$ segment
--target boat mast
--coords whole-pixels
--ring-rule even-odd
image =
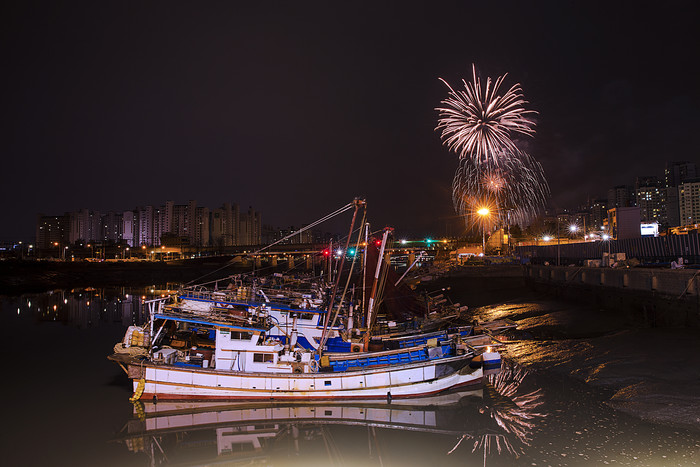
[[[362,276],[363,283],[362,286],[362,315],[366,316],[366,280],[367,258],[367,254],[369,243],[369,223],[365,223],[365,238],[364,243],[365,245],[363,257]]]
[[[359,208],[365,205],[365,201],[357,198],[353,201],[355,208],[346,241],[345,247],[341,252],[341,257],[337,275],[330,298],[322,335],[325,337],[329,324],[335,297],[337,293],[347,252],[351,239],[354,226]],[[322,354],[322,348],[319,346],[319,354]],[[324,338],[322,337],[321,341],[323,342]],[[330,256],[332,258],[332,251]]]
[[[387,227],[385,227],[376,267],[374,279],[367,309],[367,315],[366,330],[364,338],[364,350],[368,352],[372,321],[372,314],[374,310],[374,303],[376,296],[381,268],[385,249],[389,233],[394,229]]]

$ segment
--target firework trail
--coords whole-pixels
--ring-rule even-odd
[[[473,80],[469,82],[463,80],[464,90],[455,90],[446,81],[442,80],[449,90],[448,97],[440,103],[444,106],[436,109],[440,114],[436,130],[440,130],[443,143],[459,156],[459,165],[453,181],[453,204],[458,214],[464,217],[468,227],[482,222],[482,229],[486,229],[484,216],[480,219],[475,211],[486,206],[494,215],[488,221],[496,226],[508,223],[526,224],[543,208],[550,193],[541,165],[532,157],[518,148],[514,140],[519,135],[533,135],[535,124],[530,118],[536,112],[524,108],[525,102],[519,83],[512,86],[504,94],[499,94],[506,74],[493,81],[488,77],[484,86],[473,65]]]

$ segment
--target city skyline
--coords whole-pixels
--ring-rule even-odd
[[[189,236],[188,245],[207,246],[226,246],[269,243],[295,231],[297,227],[293,225],[282,227],[274,222],[263,224],[260,218],[261,214],[250,207],[241,217],[239,204],[224,202],[219,208],[199,207],[196,200],[189,200],[187,204],[176,205],[170,200],[159,206],[154,205],[138,206],[131,210],[103,213],[84,208],[77,211],[66,211],[63,216],[56,215],[38,216],[35,243],[46,248],[57,240],[63,243],[73,244],[82,241],[101,241],[123,242],[131,246],[143,245],[160,246],[162,234],[183,238]],[[638,207],[641,224],[656,223],[661,231],[671,228],[700,223],[700,199],[696,199],[700,188],[700,180],[696,163],[688,161],[666,162],[663,176],[649,175],[636,177],[634,185],[628,184],[617,185],[607,190],[607,196],[589,197],[585,204],[563,208],[548,208],[534,224],[551,222],[575,225],[579,233],[584,235],[591,231],[600,230],[609,221],[608,209]],[[61,217],[66,219],[60,221],[70,226],[69,238],[40,239],[41,225],[56,221]],[[188,214],[190,218],[199,217],[197,233],[188,232],[187,222]],[[307,231],[304,235],[308,243],[321,242]],[[91,219],[94,214],[98,217],[94,228],[90,220],[78,221],[80,215]],[[429,232],[428,237],[435,234],[455,237],[448,227],[446,232]],[[83,231],[99,231],[99,239],[89,235],[84,235]],[[127,215],[132,226],[127,228]],[[144,223],[140,218],[149,219]],[[249,224],[254,221],[255,227]],[[206,221],[202,228],[202,220]]]
[[[273,7],[144,3],[133,10],[117,4],[78,2],[69,5],[13,4],[6,16],[2,47],[7,64],[3,80],[3,170],[0,241],[32,238],[37,213],[57,213],[83,205],[104,213],[162,198],[195,199],[210,207],[225,199],[238,199],[241,206],[253,205],[277,225],[296,225],[312,221],[359,196],[368,200],[372,221],[418,235],[439,229],[455,218],[451,200],[451,181],[457,162],[439,140],[436,110],[445,93],[439,77],[454,83],[469,77],[473,62],[481,76],[507,75],[505,85],[520,83],[531,108],[537,112],[537,134],[526,142],[527,152],[541,162],[552,193],[552,208],[573,208],[619,184],[632,184],[637,176],[660,175],[666,161],[698,159],[694,131],[700,124],[698,83],[699,77],[691,2],[672,2],[663,8],[602,3],[571,4],[551,1],[530,5],[515,2],[489,6],[463,3],[379,5],[278,4]]]
[[[207,207],[198,205],[197,200],[190,200],[185,204],[176,204],[171,199],[159,206],[151,204],[123,210],[103,212],[97,210],[82,208],[76,211],[67,211],[62,214],[38,214],[36,221],[35,245],[37,249],[51,249],[59,245],[81,245],[86,243],[115,244],[123,244],[130,247],[147,246],[193,246],[200,247],[215,246],[220,247],[261,244],[262,240],[262,225],[261,214],[250,207],[242,213],[237,203],[223,202],[220,207],[211,209]]]

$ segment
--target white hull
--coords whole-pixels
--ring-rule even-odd
[[[142,399],[177,400],[280,400],[375,399],[421,397],[432,395],[454,388],[480,385],[483,375],[482,368],[471,369],[469,365],[471,359],[460,356],[433,361],[339,373],[281,374],[234,372],[195,368],[184,368],[168,365],[144,364],[142,369],[130,364],[130,372],[135,371],[146,379]],[[140,378],[134,377],[134,388],[135,392]]]

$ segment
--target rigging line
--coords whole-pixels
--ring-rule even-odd
[[[250,254],[256,254],[281,242],[289,238],[313,227],[327,220],[348,210],[354,206],[354,201],[330,214],[329,214],[309,225],[275,242]],[[221,267],[192,280],[185,284],[185,286],[189,285],[203,278],[220,271],[230,266],[231,262],[229,261]],[[241,257],[243,254],[239,254]]]
[[[274,242],[251,253],[252,254],[256,254],[261,252],[302,232],[310,229],[324,222],[329,219],[346,211],[354,207],[356,203],[352,202],[345,206],[326,216],[318,220],[313,223],[301,228],[301,229],[290,234]]]

